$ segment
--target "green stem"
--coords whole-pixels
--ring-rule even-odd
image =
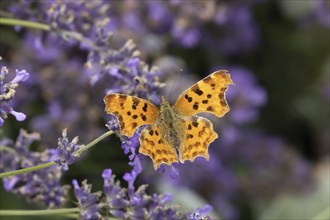
[[[43,164],[38,165],[31,167],[26,168],[13,171],[6,172],[2,173],[0,173],[0,178],[2,178],[15,175],[26,173],[42,169],[55,165],[56,163],[52,161],[53,162],[50,162]]]
[[[0,24],[5,25],[15,26],[19,26],[31,28],[43,30],[48,31],[50,30],[50,26],[47,25],[42,23],[34,22],[23,20],[18,19],[4,18],[0,17]]]
[[[12,153],[16,153],[14,152],[16,151],[11,148],[7,146],[0,146],[0,151],[7,151]]]
[[[6,177],[21,174],[30,172],[42,169],[55,165],[56,163],[52,161],[47,163],[38,165],[31,167],[8,172],[0,173],[0,179]],[[88,144],[87,145],[83,145],[80,149],[75,152],[74,151],[74,156],[79,157],[80,157],[81,153],[87,150],[105,138],[109,136],[115,132],[111,131],[108,131]]]
[[[109,131],[107,132],[95,139],[91,142],[88,144],[83,146],[73,154],[75,155],[73,156],[80,157],[81,153],[87,150],[98,143],[99,142],[105,138],[109,136],[114,133],[113,131]]]
[[[62,209],[58,209],[40,210],[0,210],[0,216],[33,216],[50,215],[56,215],[70,213],[75,213],[79,212],[79,208],[66,208]]]
[[[17,19],[6,18],[0,17],[0,25],[20,26],[23,27],[32,28],[41,30],[50,31],[50,26],[46,24],[35,22],[28,21]],[[75,32],[62,30],[58,30],[58,33],[61,33],[63,37],[71,38],[77,40],[78,42],[82,42],[87,45],[96,49],[99,49],[93,42],[79,33]]]

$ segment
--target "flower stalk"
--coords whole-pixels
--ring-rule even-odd
[[[47,163],[34,166],[26,168],[8,172],[0,173],[0,179],[3,178],[7,177],[21,174],[39,170],[47,168],[51,166],[56,165],[56,162],[52,161]],[[81,153],[82,153],[98,143],[99,142],[105,138],[113,134],[113,131],[108,131],[99,137],[95,139],[88,144],[83,146],[74,153],[75,158],[76,157],[80,157]]]
[[[53,162],[50,162],[43,164],[38,165],[26,168],[13,171],[6,172],[2,173],[0,173],[0,178],[4,178],[7,177],[21,174],[26,173],[32,172],[35,171],[42,169],[44,169],[51,166],[55,165],[56,163],[52,161]]]
[[[0,210],[0,217],[9,216],[36,216],[55,215],[59,215],[66,214],[70,213],[70,214],[79,212],[79,208],[66,208],[62,209],[58,209],[40,210]],[[75,213],[75,215],[77,219],[77,215]]]
[[[48,31],[50,30],[50,26],[46,24],[35,22],[28,21],[24,20],[17,19],[7,18],[0,17],[0,23],[1,25],[18,26],[31,28],[36,29],[45,30],[43,31]]]

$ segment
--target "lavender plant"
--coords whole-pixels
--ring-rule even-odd
[[[43,210],[33,210],[33,215],[56,215],[62,217],[86,219],[210,219],[209,213],[212,205],[215,218],[232,219],[242,218],[244,210],[258,199],[268,199],[284,192],[307,189],[311,184],[311,166],[290,148],[282,138],[259,129],[262,110],[271,98],[269,92],[257,78],[262,78],[248,65],[235,65],[259,48],[264,30],[259,27],[262,22],[254,17],[254,7],[266,1],[251,1],[242,4],[234,1],[105,1],[23,0],[1,4],[0,32],[19,38],[20,46],[16,50],[7,45],[1,45],[4,60],[10,68],[19,67],[14,77],[1,63],[0,118],[1,132],[0,149],[0,176],[3,180],[3,189],[33,203],[37,203]],[[188,72],[211,72],[210,67],[219,67],[221,61],[221,68],[229,69],[236,86],[228,92],[228,99],[231,109],[230,113],[220,122],[213,120],[220,138],[210,146],[210,162],[199,158],[194,162],[172,167],[162,166],[160,172],[154,172],[149,160],[138,154],[140,127],[131,139],[118,135],[119,126],[115,116],[104,116],[102,99],[106,93],[115,92],[138,96],[157,103],[161,89],[174,89],[163,81],[171,79],[174,72],[167,72],[175,63],[180,67],[189,66],[178,79],[178,83],[173,86],[175,91],[182,92],[182,88],[190,86]],[[211,204],[193,210],[172,202],[178,196],[151,192],[164,191],[158,182],[168,183],[171,187],[188,189]],[[31,215],[30,210],[0,210],[0,216],[19,215]],[[13,121],[10,113],[19,121],[26,119],[23,123]],[[149,63],[162,63],[159,69]],[[115,146],[116,140],[121,140],[121,148]],[[76,174],[75,170],[84,170],[82,174]],[[74,193],[75,198],[70,197],[70,190]],[[117,179],[123,179],[125,187]],[[78,137],[69,139],[70,134]],[[114,134],[120,138],[108,137]],[[320,20],[324,24],[324,15]],[[37,131],[31,133],[25,130]]]
[[[42,51],[49,50],[48,46],[54,42],[59,41],[70,46],[80,44],[83,49],[89,51],[86,62],[86,66],[98,65],[99,73],[91,77],[92,84],[106,75],[116,78],[117,85],[113,85],[112,91],[121,91],[130,88],[132,94],[136,93],[147,98],[153,91],[161,86],[156,76],[159,74],[155,68],[150,69],[139,57],[139,53],[130,39],[120,49],[110,49],[110,43],[107,39],[113,35],[105,28],[106,22],[102,22],[93,27],[81,30],[71,22],[77,20],[79,16],[72,15],[72,10],[86,11],[92,16],[93,8],[99,12],[99,4],[92,4],[70,3],[61,6],[60,2],[54,1],[53,4],[37,2],[37,6],[43,9],[47,8],[47,13],[40,14],[39,19],[30,19],[31,23],[26,21],[1,18],[1,24],[12,24],[46,30],[56,35],[47,37],[44,46],[33,44],[31,49]],[[60,180],[64,172],[68,171],[68,166],[74,162],[82,153],[104,138],[115,132],[111,131],[107,132],[87,145],[79,145],[77,136],[71,142],[67,137],[67,130],[63,129],[62,137],[58,139],[58,148],[48,148],[40,152],[29,150],[31,143],[40,137],[37,133],[28,134],[26,131],[22,130],[15,144],[9,139],[1,140],[1,176],[4,182],[4,188],[8,191],[49,208],[62,207],[67,204],[69,185],[61,185]],[[74,192],[78,202],[76,208],[47,210],[34,212],[38,215],[55,213],[60,214],[72,213],[71,217],[87,219],[101,219],[111,216],[129,219],[143,219],[147,218],[156,219],[160,217],[167,218],[194,219],[201,215],[191,211],[186,211],[178,206],[169,205],[171,199],[167,196],[159,195],[148,196],[145,190],[147,186],[141,186],[136,192],[133,185],[137,176],[142,170],[136,150],[138,137],[138,133],[134,138],[123,140],[123,148],[126,153],[130,152],[130,165],[134,166],[132,171],[124,175],[124,179],[128,182],[129,186],[127,190],[128,200],[126,200],[126,189],[115,183],[110,170],[105,170],[103,174],[104,182],[104,194],[107,202],[101,198],[101,193],[91,193],[90,187],[85,180],[80,187],[77,180],[73,180]],[[14,96],[18,81],[25,81],[28,75],[25,71],[18,72],[17,76],[9,83],[5,84],[3,79],[8,70],[4,67],[2,72],[1,85],[1,93],[6,103],[1,106],[2,122],[7,116],[7,112],[15,115],[18,120],[23,120],[24,115],[15,112],[8,103]],[[56,96],[62,92],[54,87],[57,92],[52,91],[48,93],[52,100],[49,106],[54,106],[49,110],[56,109]],[[145,85],[143,89],[131,88],[131,82],[140,85],[131,79],[137,79]],[[115,205],[123,204],[119,207],[113,207],[113,200],[117,201],[119,191],[124,193],[121,201]],[[15,211],[1,211],[2,216],[15,215]],[[33,22],[40,19],[49,22],[49,25]],[[15,5],[10,8],[12,12],[18,11],[20,5]],[[47,63],[52,57],[41,59],[41,63]],[[22,211],[16,215],[29,215],[29,211]],[[31,6],[28,1],[20,6]],[[55,110],[55,118],[60,114]],[[35,15],[32,13],[26,13],[27,16]],[[31,37],[27,36],[26,40],[30,41]]]

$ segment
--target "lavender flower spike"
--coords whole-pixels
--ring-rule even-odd
[[[171,196],[162,194],[158,194],[148,195],[146,191],[148,185],[142,185],[135,190],[132,186],[135,180],[135,176],[130,178],[126,178],[130,188],[121,188],[119,182],[115,182],[115,177],[112,173],[112,169],[107,169],[103,171],[102,176],[104,180],[104,192],[106,199],[104,204],[109,213],[110,214],[117,218],[124,219],[134,219],[138,220],[147,219],[153,220],[164,219],[191,219],[195,220],[204,219],[211,219],[207,216],[204,215],[212,209],[208,204],[202,208],[197,209],[193,212],[187,212],[180,210],[180,206],[171,203]]]
[[[91,193],[91,185],[87,184],[87,180],[82,181],[82,186],[79,186],[78,181],[74,179],[73,181],[72,179],[72,183],[74,187],[74,193],[79,203],[80,213],[82,219],[87,220],[101,219],[101,215],[99,212],[100,210],[99,199],[101,195],[101,192]]]
[[[68,185],[61,185],[60,180],[62,176],[62,170],[58,167],[51,166],[43,169],[14,176],[7,177],[3,179],[3,188],[7,191],[23,197],[38,204],[43,205],[49,208],[60,207],[66,203],[68,196]],[[6,144],[8,148],[12,148],[12,151],[0,151],[0,172],[10,171],[34,166],[46,163],[54,160],[57,153],[55,149],[50,149],[40,152],[30,151],[30,146],[35,140],[39,140],[39,133],[27,133],[25,130],[21,129],[16,141],[16,142],[5,138],[0,144]]]
[[[58,149],[57,147],[58,152],[58,156],[55,161],[58,165],[62,166],[63,170],[66,171],[68,170],[68,165],[72,164],[76,159],[76,156],[73,154],[82,146],[78,144],[77,145],[79,138],[76,136],[70,143],[67,137],[67,129],[64,129],[62,133],[62,138],[59,138],[58,141]]]
[[[29,73],[25,70],[16,70],[16,77],[12,80],[6,83],[5,80],[9,72],[6,66],[2,66],[1,68],[0,75],[0,100],[1,104],[0,107],[0,126],[4,125],[4,120],[8,117],[7,114],[11,114],[15,117],[17,121],[21,121],[25,120],[26,116],[24,113],[18,112],[13,109],[11,105],[11,100],[14,98],[16,91],[19,82],[27,80],[29,76]],[[0,62],[2,60],[1,56],[0,58]]]

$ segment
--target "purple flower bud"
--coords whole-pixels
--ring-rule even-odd
[[[83,181],[81,186],[79,186],[78,181],[74,179],[73,178],[72,183],[74,187],[74,194],[78,201],[80,210],[80,215],[82,219],[91,220],[97,219],[101,219],[99,200],[100,196],[101,196],[101,192],[91,193],[91,188],[93,187],[89,184],[87,184],[87,180]]]
[[[72,164],[76,159],[76,155],[73,154],[82,146],[77,144],[78,142],[78,137],[73,138],[71,142],[70,143],[67,137],[67,131],[65,128],[62,133],[62,138],[59,138],[58,141],[58,156],[55,160],[56,163],[63,168],[64,172],[68,170],[68,165]]]
[[[16,70],[16,75],[13,80],[12,80],[8,82],[5,81],[7,77],[9,72],[7,68],[4,66],[1,67],[0,76],[0,103],[1,101],[0,110],[0,125],[1,127],[4,123],[5,118],[6,119],[8,114],[12,114],[16,119],[18,121],[24,121],[26,117],[25,113],[18,112],[13,109],[11,105],[11,103],[14,97],[16,92],[16,88],[18,87],[18,83],[25,81],[29,78],[29,73],[25,70]],[[0,59],[1,61],[1,56]]]

